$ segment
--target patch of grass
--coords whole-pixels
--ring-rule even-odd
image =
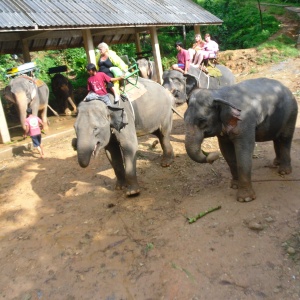
[[[146,252],[147,252],[153,249],[154,247],[153,243],[147,243],[146,248]]]
[[[262,54],[261,57],[257,57],[257,61],[256,59],[257,65],[261,65],[266,64],[270,62],[271,62],[270,57],[266,54]]]
[[[250,74],[254,74],[258,72],[259,71],[255,68],[251,68],[249,72]]]
[[[289,53],[293,53],[293,52],[298,55],[299,55],[299,49],[298,51],[295,47],[296,45],[295,41],[288,37],[284,35],[279,35],[276,39],[270,40],[263,43],[259,46],[257,48],[259,51],[265,49],[271,49],[273,48],[278,50],[279,51]]]

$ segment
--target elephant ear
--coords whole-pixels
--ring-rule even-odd
[[[238,108],[234,106],[234,105],[223,99],[222,99],[217,98],[213,100],[215,104],[216,103],[217,103],[228,106],[230,108],[229,119],[224,123],[223,121],[223,126],[226,133],[230,133],[237,125],[238,121],[241,121],[240,114],[241,116],[241,110]]]
[[[189,96],[193,89],[197,87],[198,85],[198,81],[197,77],[191,74],[185,74],[184,76],[186,79],[186,94]]]
[[[121,129],[125,127],[128,123],[127,115],[123,108],[116,106],[108,106],[108,109],[110,113],[111,121],[110,120],[111,127],[115,129],[120,132]]]

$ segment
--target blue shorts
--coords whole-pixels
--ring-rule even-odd
[[[185,65],[184,64],[180,64],[179,62],[178,67],[184,70],[185,69]]]
[[[33,146],[36,147],[40,146],[41,142],[41,134],[33,136],[31,136],[31,137],[33,144]]]

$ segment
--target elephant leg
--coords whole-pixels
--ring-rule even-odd
[[[248,202],[254,200],[256,197],[255,193],[252,187],[251,178],[252,162],[252,158],[255,142],[253,138],[253,142],[249,141],[245,141],[245,142],[241,139],[237,140],[234,145],[232,141],[219,138],[219,143],[220,149],[225,159],[229,166],[232,175],[231,188],[238,189],[237,196],[237,200],[240,202]]]
[[[232,177],[230,187],[234,189],[238,189],[238,174],[236,157],[234,145],[231,141],[227,139],[219,138],[219,146],[222,154],[230,169]]]
[[[157,136],[159,140],[163,151],[163,155],[161,161],[161,166],[164,167],[168,167],[173,163],[174,159],[174,155],[173,148],[170,141],[170,135],[164,135],[159,129],[152,133]]]
[[[249,135],[244,139],[236,141],[235,146],[235,151],[237,160],[238,182],[238,187],[237,200],[240,202],[249,202],[257,198],[252,187],[251,177],[253,153],[255,145],[255,134]]]
[[[137,181],[136,170],[136,160],[137,142],[131,144],[136,144],[136,149],[130,150],[119,145],[119,143],[113,135],[109,144],[105,148],[107,156],[114,170],[115,174],[117,178],[116,189],[120,190],[126,188],[126,194],[127,196],[139,194],[140,192],[139,186]],[[120,151],[122,147],[122,152]]]
[[[116,190],[120,190],[126,187],[125,170],[122,157],[121,151],[119,146],[117,142],[113,141],[108,144],[105,148],[105,152],[107,157],[113,168],[117,179],[116,187],[115,188]]]
[[[281,137],[273,141],[274,148],[276,156],[273,162],[273,164],[279,166],[278,172],[282,175],[289,174],[292,172],[291,161],[290,153],[291,149],[292,138],[289,138],[285,139]]]
[[[45,107],[41,110],[41,118],[43,122],[43,128],[46,132],[47,131],[49,127],[47,116],[47,106]]]

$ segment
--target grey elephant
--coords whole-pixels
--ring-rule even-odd
[[[143,58],[137,60],[137,64],[139,69],[139,73],[140,77],[150,79],[154,81],[157,81],[157,77],[155,63],[149,59]]]
[[[8,100],[14,103],[17,107],[21,124],[23,129],[25,130],[26,109],[31,106],[34,115],[39,115],[42,120],[44,124],[44,129],[47,130],[48,129],[47,110],[49,95],[49,91],[48,87],[42,80],[34,78],[24,75],[22,75],[11,80],[4,90],[4,97]]]
[[[199,69],[192,66],[189,69],[188,74],[184,74],[178,71],[174,70],[168,70],[163,72],[163,86],[170,91],[173,95],[175,99],[175,104],[180,105],[186,102],[190,94],[195,88],[212,89],[217,89],[221,87],[232,85],[236,82],[235,77],[231,70],[226,67],[222,65],[216,65],[215,70],[220,76],[212,77],[214,76],[209,76]]]
[[[139,78],[138,81],[139,86],[131,90],[132,94],[139,93],[134,101],[120,101],[119,106],[107,106],[101,101],[81,102],[78,106],[78,114],[74,125],[77,138],[72,141],[73,147],[77,150],[77,154],[79,165],[84,168],[89,165],[91,157],[104,148],[107,156],[114,170],[117,180],[116,189],[121,189],[126,188],[126,195],[139,195],[140,189],[137,181],[136,166],[138,143],[137,137],[151,133],[157,136],[160,142],[163,152],[161,164],[164,168],[168,166],[174,161],[174,155],[172,146],[170,142],[170,135],[172,127],[172,95],[156,82],[150,80]]]
[[[77,112],[77,108],[74,102],[74,90],[72,85],[70,81],[64,75],[57,73],[52,77],[51,82],[52,91],[58,101],[63,104],[64,108],[64,112],[67,116],[72,114],[72,112],[69,108],[69,103],[73,109],[73,113],[76,114]]]
[[[241,202],[248,202],[256,198],[251,181],[252,157],[256,142],[273,141],[274,148],[276,156],[273,163],[279,167],[277,171],[281,174],[288,174],[292,172],[290,151],[298,110],[297,102],[290,90],[278,81],[265,78],[259,78],[244,81],[238,84],[211,91],[210,89],[205,91],[198,89],[193,91],[189,99],[189,104],[184,116],[186,127],[185,147],[188,155],[192,160],[201,163],[211,163],[218,158],[217,153],[203,153],[200,148],[204,138],[217,136],[220,149],[230,168],[232,177],[231,188],[238,189],[237,200]]]

